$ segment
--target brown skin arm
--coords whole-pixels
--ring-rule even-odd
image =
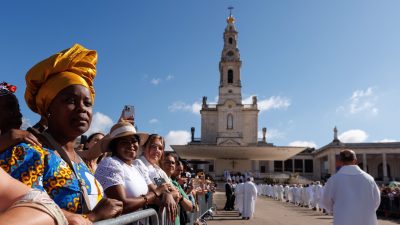
[[[81,150],[76,151],[79,156],[83,159],[88,160],[86,161],[96,160],[101,156],[103,152],[102,153],[102,148],[101,144],[102,142],[100,139],[93,147],[85,151]]]
[[[67,220],[69,225],[92,225],[92,222],[88,219],[85,218],[78,214],[72,213],[63,209],[62,210],[62,211]]]
[[[52,217],[46,213],[45,213],[40,210],[34,208],[26,207],[17,207],[2,213],[4,214],[0,214],[0,225],[12,224],[15,225],[56,225],[56,223]]]
[[[123,207],[123,202],[115,199],[107,198],[103,198],[89,214],[87,214],[89,220],[94,222],[97,221],[113,218],[118,216],[122,213]]]
[[[125,192],[124,187],[121,185],[115,185],[110,187],[105,190],[105,193],[108,197],[116,199],[123,202],[123,213],[127,213],[135,211],[140,208],[143,208],[146,203],[146,201],[142,196],[134,198],[127,198]],[[147,199],[147,204],[155,204],[157,196],[151,191],[145,195]]]
[[[193,209],[193,205],[191,201],[187,199],[182,196],[182,200],[180,201],[181,205],[184,209],[186,211],[192,211]]]
[[[1,135],[0,136],[0,153],[4,151],[8,148],[22,142],[25,142],[32,145],[41,146],[41,144],[33,134],[27,131],[23,130],[15,129],[11,129],[11,130]]]

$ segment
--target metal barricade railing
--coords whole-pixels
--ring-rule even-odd
[[[151,225],[159,225],[159,222],[157,212],[153,209],[145,209],[147,210],[142,210],[135,212],[119,216],[120,217],[105,220],[93,223],[95,225],[119,225],[138,224],[140,220],[141,224],[142,225],[149,225],[149,218],[151,221]]]
[[[164,207],[160,213],[159,212],[160,220],[160,224],[163,225],[172,225],[176,224],[174,222],[169,220],[168,217],[167,212],[165,208]],[[179,216],[179,211],[178,214]]]
[[[381,198],[381,202],[379,207],[377,211],[380,214],[386,217],[394,215],[400,216],[400,196],[394,196],[382,195]]]

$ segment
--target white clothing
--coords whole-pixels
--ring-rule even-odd
[[[104,190],[112,186],[118,185],[122,185],[124,187],[125,193],[128,198],[133,197],[139,197],[140,195],[147,194],[148,190],[148,185],[152,182],[148,179],[146,180],[139,171],[136,166],[127,164],[121,161],[118,157],[115,156],[111,157],[107,157],[100,162],[96,171],[95,174],[96,179],[100,182]]]
[[[240,183],[236,186],[235,191],[235,209],[237,209],[242,215],[243,211],[243,207],[244,187],[244,183]]]
[[[157,185],[154,178],[162,178],[164,179],[166,183],[171,183],[171,181],[167,174],[158,166],[156,165],[152,165],[143,155],[134,161],[134,165],[137,166],[137,167],[146,180],[149,179],[153,184]]]
[[[333,176],[328,181],[324,189],[322,200],[323,205],[327,210],[329,212],[333,212],[334,220],[334,225],[377,225],[376,211],[380,203],[380,191],[373,178],[362,170],[356,165],[347,165],[349,166],[344,166]]]
[[[247,217],[252,218],[255,210],[255,203],[257,196],[257,190],[256,186],[253,182],[249,181],[247,181],[243,186],[244,191],[243,198],[243,210],[242,217]]]

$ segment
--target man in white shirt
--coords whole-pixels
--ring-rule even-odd
[[[373,177],[366,173],[357,166],[356,154],[352,150],[346,149],[340,152],[340,161],[343,165],[338,172],[327,181],[323,194],[322,203],[328,212],[333,212],[334,221],[333,225],[377,225],[376,211],[380,203],[380,191],[373,178]]]
[[[252,182],[250,177],[248,177],[246,182],[243,186],[243,192],[244,190],[243,197],[243,208],[242,219],[248,219],[252,218],[255,210],[255,204],[257,197],[257,190],[256,185]]]

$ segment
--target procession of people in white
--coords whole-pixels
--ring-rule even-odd
[[[324,188],[318,180],[308,185],[296,184],[289,185],[275,184],[271,185],[271,184],[257,184],[258,194],[261,195],[266,196],[274,199],[279,201],[286,202],[299,206],[303,207],[307,207],[314,210],[322,212],[324,208],[321,202]]]

